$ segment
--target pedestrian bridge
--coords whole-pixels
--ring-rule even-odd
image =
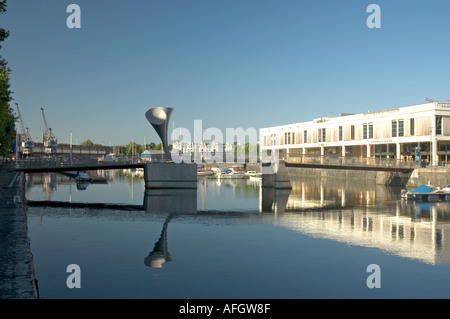
[[[284,160],[286,167],[294,167],[313,168],[328,169],[351,170],[363,170],[376,171],[397,172],[408,173],[421,166],[420,163],[408,161],[385,158],[352,157],[332,156],[323,156],[311,154],[288,154],[280,157],[280,160]]]
[[[421,163],[410,161],[399,160],[386,158],[373,158],[348,156],[344,157],[340,156],[323,156],[312,154],[293,154],[282,154],[278,159],[285,162],[286,167],[313,168],[347,170],[361,170],[409,173],[415,169],[421,167]],[[55,172],[61,172],[69,170],[100,170],[115,169],[138,168],[144,168],[147,163],[139,161],[139,158],[119,158],[119,162],[99,163],[96,159],[88,158],[78,157],[76,161],[70,162],[63,158],[55,157],[53,158],[42,158],[36,159],[20,160],[10,163],[15,171],[22,171],[26,173]],[[248,163],[254,163],[255,160],[245,157],[242,161],[235,159],[237,164]],[[256,162],[262,162],[258,158]],[[275,160],[271,158],[272,163]],[[158,163],[163,160],[157,160]]]

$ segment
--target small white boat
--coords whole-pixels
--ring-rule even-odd
[[[200,177],[207,177],[212,176],[216,173],[213,170],[205,168],[203,164],[201,167],[197,167],[197,176]]]
[[[261,181],[262,179],[262,175],[260,172],[258,175],[252,176],[249,177],[249,180],[257,181]]]
[[[245,176],[251,180],[261,180],[262,178],[262,173],[259,173],[253,170],[250,170],[245,173]]]
[[[87,172],[88,171],[78,171],[75,177],[74,176],[75,181],[80,182],[87,182],[91,180],[91,178]]]
[[[444,193],[449,194],[450,194],[450,185],[448,185],[444,187],[440,190]]]
[[[215,173],[215,177],[219,179],[243,179],[245,175],[245,174],[241,172],[237,172],[233,169],[232,168],[228,168],[223,171]]]

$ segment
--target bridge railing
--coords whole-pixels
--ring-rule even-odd
[[[19,159],[3,163],[12,169],[33,168],[57,168],[67,166],[74,167],[81,166],[104,166],[109,164],[113,165],[118,164],[135,164],[148,161],[157,162],[165,161],[164,157],[158,154],[149,158],[141,158],[141,156],[122,155],[118,155],[111,159],[107,160],[94,156],[73,156],[71,159],[70,156],[41,157],[37,158]]]
[[[384,158],[345,156],[337,156],[327,155],[323,156],[314,154],[294,154],[291,153],[280,155],[280,159],[290,163],[320,164],[325,165],[355,166],[368,167],[380,167],[403,168],[418,168],[424,165],[420,162],[408,161],[398,159]]]
[[[89,166],[113,164],[135,164],[148,161],[155,162],[161,162],[166,161],[163,154],[153,154],[148,158],[141,158],[141,156],[121,155],[117,155],[115,161],[99,161],[99,158],[94,156],[74,156],[71,158],[68,156],[64,156],[22,159],[5,161],[0,161],[0,169],[35,168],[57,167],[72,166]],[[424,167],[422,162],[409,161],[384,158],[374,158],[347,156],[344,157],[340,156],[308,154],[292,153],[286,154],[280,154],[278,159],[291,163],[300,163],[329,165],[379,167],[406,168],[415,168]],[[240,157],[235,154],[231,154],[232,161],[239,163],[261,163],[260,153],[256,156],[251,156],[244,154]],[[227,162],[226,152],[224,154],[222,162]],[[197,163],[195,157],[191,157],[191,163]],[[202,158],[199,163],[206,161]],[[277,159],[271,159],[272,162]]]

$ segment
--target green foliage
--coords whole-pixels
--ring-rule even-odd
[[[5,28],[0,28],[0,42],[3,42],[7,37],[8,39],[9,33],[10,35],[9,31],[4,29]],[[0,0],[0,14],[5,13],[6,11],[6,0],[2,0],[1,2]],[[1,49],[1,44],[0,47]]]
[[[85,146],[94,146],[94,143],[89,139],[86,140],[80,143],[80,145]]]
[[[2,13],[6,12],[6,2],[7,2],[6,0],[2,0],[1,2],[0,0],[0,13]]]
[[[12,152],[13,136],[15,129],[15,117],[9,103],[12,99],[12,93],[10,89],[10,76],[9,78],[10,70],[6,62],[0,55],[0,156],[7,156]],[[5,40],[9,36],[9,32],[2,28],[0,28],[0,42]],[[2,0],[0,3],[0,13],[6,12],[6,0]]]
[[[126,145],[122,146],[116,146],[120,155],[139,155],[146,150],[162,150],[162,143],[156,144],[152,142],[146,145],[141,145],[134,142],[131,142]],[[170,150],[172,146],[173,145],[169,145]]]
[[[11,100],[11,93],[9,89],[9,71],[5,63],[0,63],[0,156],[7,156],[11,153],[12,149],[13,139],[13,135],[15,131],[15,117],[9,103]]]

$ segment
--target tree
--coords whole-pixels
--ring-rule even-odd
[[[94,143],[89,139],[86,140],[80,143],[80,145],[84,146],[88,146],[90,147],[94,146]]]
[[[10,69],[1,55],[0,56],[0,156],[6,156],[10,154],[12,150],[15,128],[15,117],[9,103],[12,99],[12,93],[10,89]],[[0,27],[0,42],[3,42],[9,35],[10,32]],[[6,11],[6,0],[2,0],[0,3],[0,14],[5,13]]]

